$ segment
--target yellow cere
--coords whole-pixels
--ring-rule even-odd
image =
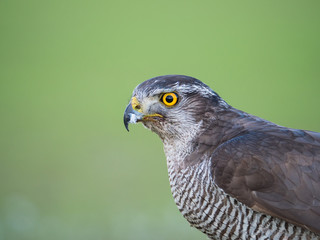
[[[131,103],[132,107],[135,111],[142,112],[141,106],[139,102],[136,97],[134,97],[131,99]]]
[[[173,106],[177,103],[178,99],[178,95],[176,93],[172,92],[170,93],[165,93],[162,97],[161,99],[163,103],[167,106]]]

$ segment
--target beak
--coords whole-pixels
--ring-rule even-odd
[[[129,124],[130,123],[137,123],[137,122],[142,120],[143,114],[133,109],[131,101],[126,108],[124,114],[124,119],[123,117],[125,127],[127,130],[128,132],[129,130],[128,126]]]

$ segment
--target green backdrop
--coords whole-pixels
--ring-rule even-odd
[[[233,106],[285,126],[320,131],[320,26],[320,2],[316,0],[298,1],[208,1],[168,1],[105,1],[63,0],[59,1],[9,0],[0,0],[0,239],[24,240],[139,239],[160,239],[207,239],[204,235],[189,226],[179,213],[171,196],[162,144],[156,135],[144,129],[141,125],[133,126],[128,134],[123,125],[123,112],[135,86],[146,79],[159,75],[170,74],[182,74],[196,77],[210,86]]]

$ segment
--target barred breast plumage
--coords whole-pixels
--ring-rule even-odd
[[[308,239],[320,240],[320,133],[285,128],[233,108],[229,105],[206,85],[194,78],[176,75],[158,77],[145,81],[134,90],[132,99],[125,112],[124,121],[127,130],[129,122],[133,123],[141,121],[145,126],[159,135],[164,145],[172,194],[180,211],[190,224],[204,233],[211,239]]]
[[[320,237],[304,228],[298,227],[283,220],[266,215],[255,211],[247,207],[243,204],[225,193],[213,183],[209,169],[210,162],[205,161],[200,164],[183,169],[177,170],[172,163],[168,162],[168,168],[169,178],[172,194],[179,210],[192,226],[198,229],[204,233],[211,239],[255,239],[257,240],[264,239],[287,240],[285,239],[306,240],[318,240]]]

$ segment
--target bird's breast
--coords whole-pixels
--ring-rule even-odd
[[[167,159],[169,178],[172,194],[179,210],[192,226],[202,231],[211,239],[313,239],[320,240],[318,236],[311,232],[302,228],[290,224],[280,219],[265,215],[255,211],[228,195],[214,183],[210,170],[211,164],[209,159],[199,162],[201,163],[184,168],[180,167],[171,158]]]

